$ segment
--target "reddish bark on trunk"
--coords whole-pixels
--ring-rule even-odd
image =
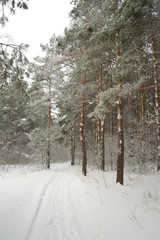
[[[124,163],[124,145],[123,128],[123,110],[122,101],[122,97],[119,97],[118,101],[117,99],[118,116],[117,118],[118,120],[118,151],[117,168],[117,174],[116,183],[119,183],[123,185],[123,181]],[[116,59],[118,60],[119,56],[120,57],[119,40],[119,34],[117,33],[115,38],[116,46]],[[120,79],[118,83],[120,90],[121,92],[122,86],[122,79]]]

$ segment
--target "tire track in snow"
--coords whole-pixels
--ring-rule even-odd
[[[42,203],[46,193],[49,187],[55,178],[56,172],[54,172],[54,177],[51,178],[44,187],[44,188],[41,195],[40,199],[35,212],[31,223],[29,229],[25,238],[25,240],[29,240],[30,238],[30,236],[34,227],[34,225],[37,219]]]

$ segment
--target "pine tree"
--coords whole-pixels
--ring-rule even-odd
[[[0,127],[3,145],[2,151],[4,155],[2,160],[8,161],[19,162],[23,161],[22,156],[25,151],[28,151],[26,145],[29,141],[28,135],[28,129],[26,125],[26,119],[27,115],[26,114],[28,107],[29,102],[28,85],[25,79],[26,77],[26,70],[23,65],[27,63],[22,61],[17,58],[16,57],[5,74],[1,77],[2,83],[0,93],[0,97],[1,101],[0,108],[1,122]]]
[[[8,20],[7,16],[6,15],[6,9],[10,9],[9,10],[11,14],[15,14],[17,8],[24,9],[24,10],[28,9],[28,5],[27,5],[26,1],[22,0],[1,0],[0,2],[1,10],[0,21],[0,25],[4,26]]]

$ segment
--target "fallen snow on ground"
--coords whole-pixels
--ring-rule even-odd
[[[136,175],[125,175],[125,186],[115,185],[115,172],[101,172],[97,170],[90,170],[87,177],[82,176],[80,167],[76,166],[71,167],[69,162],[61,164],[53,164],[51,170],[33,171],[33,168],[22,167],[15,168],[1,169],[0,176],[0,240],[104,240],[143,240],[159,240],[160,232],[160,172],[153,175],[140,176]]]

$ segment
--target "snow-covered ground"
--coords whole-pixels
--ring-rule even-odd
[[[0,176],[0,240],[101,240],[105,239],[112,240],[159,240],[160,232],[160,172],[153,175],[140,176],[136,175],[125,175],[125,186],[115,185],[115,172],[110,172],[90,171],[87,177],[82,176],[80,167],[76,166],[72,167],[69,162],[62,164],[53,164],[51,170],[34,171],[33,169],[25,167],[10,167],[7,172],[6,169],[1,169]]]

